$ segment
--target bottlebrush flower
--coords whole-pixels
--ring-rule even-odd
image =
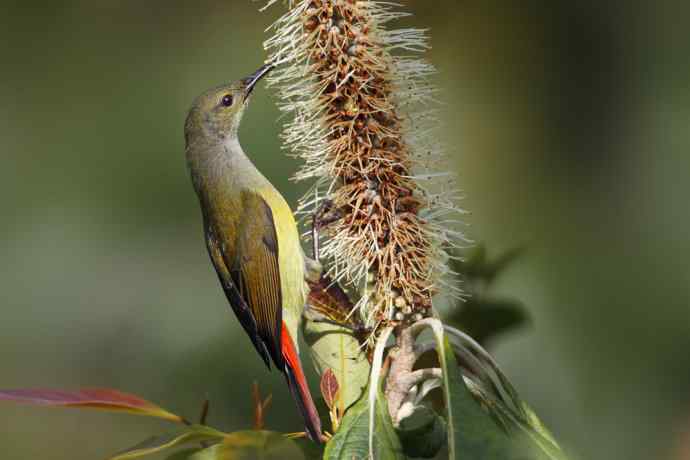
[[[385,27],[389,22],[408,15],[387,2],[357,0],[290,0],[287,12],[272,25],[274,35],[264,43],[272,61],[280,65],[269,80],[279,88],[281,110],[292,115],[283,132],[284,144],[305,162],[295,179],[316,181],[314,187],[301,201],[300,213],[312,215],[328,199],[343,217],[327,226],[321,253],[329,263],[329,276],[357,288],[359,300],[354,306],[369,327],[413,321],[432,315],[432,297],[440,291],[460,295],[453,283],[445,283],[447,250],[463,238],[457,228],[457,193],[452,174],[443,171],[444,155],[435,130],[439,123],[434,101],[435,88],[428,79],[436,70],[416,55],[429,48],[424,31],[413,29],[390,30]]]

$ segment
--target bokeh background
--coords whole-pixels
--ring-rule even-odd
[[[690,191],[690,119],[688,9],[682,2],[527,2],[407,1],[413,26],[430,27],[433,47],[428,57],[437,66],[446,122],[442,130],[466,196],[468,234],[495,253],[520,245],[528,250],[498,282],[496,294],[522,300],[532,317],[530,326],[505,337],[492,349],[507,373],[564,444],[583,459],[688,459],[690,455],[690,219],[687,202]],[[301,429],[280,374],[266,372],[230,312],[205,254],[197,205],[184,164],[182,126],[190,101],[208,86],[247,75],[261,63],[264,29],[279,15],[280,5],[261,14],[250,0],[76,1],[2,2],[0,10],[0,388],[110,386],[139,394],[194,419],[204,398],[211,398],[211,424],[227,430],[250,427],[252,419],[250,389],[253,379],[275,398],[267,419],[269,428],[290,431]],[[0,442],[4,459],[100,459],[167,428],[157,421],[111,414],[31,408],[7,403],[0,405]],[[262,87],[245,119],[240,136],[257,164],[293,204],[305,188],[287,181],[298,165],[279,150],[276,100]]]

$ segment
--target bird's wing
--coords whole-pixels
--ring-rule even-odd
[[[206,234],[206,239],[208,251],[224,291],[228,300],[240,323],[243,327],[250,338],[257,351],[264,361],[266,365],[270,368],[270,363],[269,352],[260,336],[258,327],[250,308],[238,289],[237,284],[226,263],[224,255],[221,249],[221,243],[217,234],[212,227],[207,225]]]
[[[242,297],[250,309],[260,338],[279,369],[283,368],[283,358],[281,348],[282,298],[278,240],[271,208],[260,195],[252,192],[242,192],[243,217],[239,224],[236,254],[231,264],[231,275]]]

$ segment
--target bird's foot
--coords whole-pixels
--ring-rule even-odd
[[[325,199],[314,212],[312,218],[312,229],[313,251],[313,258],[318,261],[320,258],[319,243],[319,234],[320,230],[337,221],[343,218],[341,210],[336,208],[332,200],[328,199]]]
[[[311,284],[315,284],[319,282],[323,276],[324,268],[320,261],[317,259],[312,259],[305,255],[304,259],[305,261],[305,277],[307,282]]]

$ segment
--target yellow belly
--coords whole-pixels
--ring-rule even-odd
[[[305,263],[297,226],[293,214],[284,198],[270,184],[255,191],[266,201],[272,211],[274,223],[277,232],[279,262],[281,281],[283,312],[283,318],[292,336],[296,338],[300,319],[306,300]]]

